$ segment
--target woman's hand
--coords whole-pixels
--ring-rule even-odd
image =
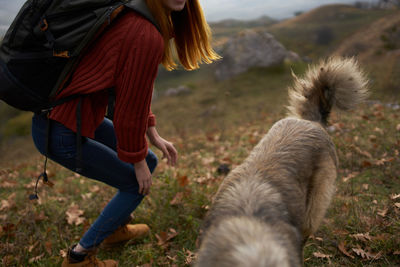
[[[147,165],[146,160],[142,160],[142,161],[135,163],[134,164],[135,171],[137,182],[138,180],[139,188],[139,193],[143,195],[147,195],[150,191],[150,187],[152,186],[152,177],[149,169]]]
[[[163,155],[163,158],[167,158],[167,161],[169,165],[175,166],[177,161],[177,152],[175,148],[172,143],[167,141],[161,137],[159,135],[155,127],[149,127],[147,131],[147,135],[151,144],[158,148],[158,149],[162,151]]]

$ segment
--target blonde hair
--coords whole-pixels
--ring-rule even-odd
[[[160,28],[165,44],[164,55],[162,63],[168,71],[175,69],[177,65],[173,59],[174,49],[183,67],[187,70],[193,70],[199,68],[199,64],[204,63],[209,63],[220,58],[218,54],[213,49],[211,45],[211,31],[198,0],[187,0],[185,7],[182,11],[177,11],[167,12],[161,0],[146,0],[148,6],[151,12],[159,24]]]

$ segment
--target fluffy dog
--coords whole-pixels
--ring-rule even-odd
[[[196,265],[200,267],[265,266],[301,266],[303,261],[303,246],[309,235],[316,231],[328,207],[335,189],[335,181],[337,174],[338,161],[334,145],[325,128],[327,120],[333,106],[346,110],[352,108],[367,97],[367,79],[354,59],[338,58],[330,58],[313,67],[310,67],[303,78],[299,78],[294,75],[295,83],[289,90],[289,116],[275,123],[242,164],[233,170],[223,181],[215,197],[210,211],[205,219],[201,244]]]

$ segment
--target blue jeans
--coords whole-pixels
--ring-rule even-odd
[[[139,186],[136,178],[133,164],[127,163],[120,160],[117,155],[116,148],[117,140],[112,122],[105,118],[102,123],[96,130],[94,139],[83,137],[82,144],[82,160],[80,164],[82,169],[79,173],[83,176],[100,181],[118,189],[117,193],[107,205],[93,224],[79,242],[84,248],[89,249],[98,246],[106,237],[112,233],[120,226],[126,222],[130,215],[140,203],[144,196],[138,193]],[[76,134],[65,126],[55,121],[51,120],[49,142],[49,158],[63,166],[71,170],[75,171],[76,163]],[[40,153],[45,154],[46,150],[46,138],[47,120],[44,116],[34,115],[32,122],[32,135],[34,143]],[[157,165],[157,156],[149,149],[146,159],[150,172],[153,172]]]

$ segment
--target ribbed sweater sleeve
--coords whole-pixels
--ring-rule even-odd
[[[117,149],[119,158],[123,161],[133,163],[141,161],[146,157],[148,147],[146,139],[146,131],[148,127],[155,125],[155,118],[150,109],[154,81],[156,77],[159,65],[162,59],[164,49],[162,37],[150,22],[144,21],[141,23],[136,23],[130,27],[122,44],[120,57],[117,65],[115,89],[116,91],[116,98],[114,118],[114,125],[118,142]]]

